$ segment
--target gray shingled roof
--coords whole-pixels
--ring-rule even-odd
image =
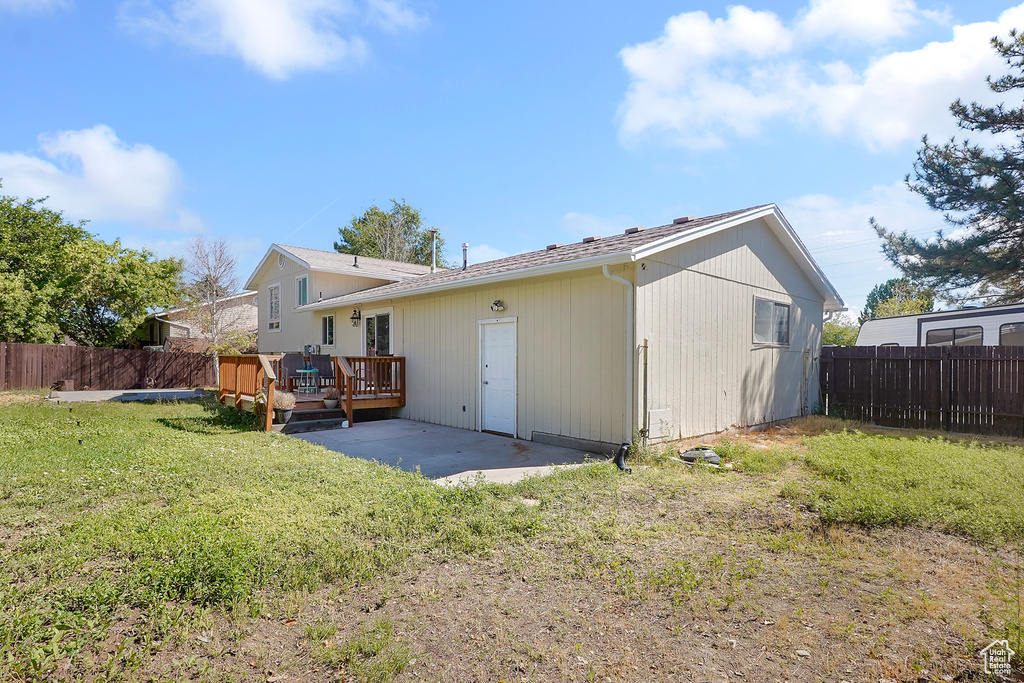
[[[356,260],[353,255],[313,249],[275,244],[277,248],[309,264],[312,269],[322,270],[341,271],[354,274],[379,275],[392,279],[404,279],[410,276],[419,276],[430,272],[430,267],[414,264],[374,258],[363,256],[358,257],[358,266],[355,266]]]
[[[550,250],[544,249],[472,265],[465,269],[438,270],[434,273],[345,295],[325,299],[309,306],[317,309],[363,301],[370,297],[376,300],[414,294],[418,290],[441,285],[458,286],[458,282],[474,280],[478,278],[516,271],[623,253],[670,236],[698,228],[771,205],[760,205],[744,209],[691,220],[682,224],[672,224],[645,229],[631,234],[620,234],[596,239],[591,242],[566,244]]]

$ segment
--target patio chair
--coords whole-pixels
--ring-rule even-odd
[[[286,390],[293,391],[295,386],[300,383],[301,377],[297,371],[304,367],[305,362],[303,354],[299,353],[285,353],[282,357],[280,363],[281,370],[285,384]]]
[[[310,354],[310,365],[318,370],[317,377],[318,387],[335,386],[335,365],[333,359],[330,355],[322,354]]]

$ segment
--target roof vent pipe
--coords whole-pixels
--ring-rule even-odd
[[[431,263],[430,272],[433,273],[436,271],[436,245],[437,229],[430,229],[431,239]]]
[[[462,243],[463,257],[463,264],[462,269],[465,270],[468,266],[468,253],[469,243]]]
[[[354,267],[358,267],[358,255],[354,255],[354,259],[353,264]]]

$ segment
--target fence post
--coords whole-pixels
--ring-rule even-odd
[[[0,341],[0,391],[6,390],[6,378],[7,356],[7,344]]]
[[[830,347],[823,347],[821,353],[819,364],[819,409],[824,411],[825,416],[829,416],[829,405],[830,383],[832,378],[833,366],[833,349]]]
[[[272,379],[268,381],[267,391],[266,414],[264,417],[264,431],[271,432],[273,427],[273,417],[275,389],[276,380]]]
[[[240,379],[241,363],[237,362],[235,366],[235,387],[234,406],[236,409],[240,409],[241,397],[241,383]]]
[[[876,385],[880,380],[878,369],[878,346],[870,347],[872,350],[869,360],[870,403],[869,408],[869,422],[873,423],[877,416]]]
[[[942,347],[942,353],[940,367],[941,395],[940,397],[941,411],[941,429],[947,431],[951,431],[952,391],[952,359],[950,349],[953,347]]]

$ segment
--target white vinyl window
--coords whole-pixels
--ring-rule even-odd
[[[304,275],[296,277],[296,306],[302,306],[308,304],[308,277]]]
[[[280,317],[280,284],[275,284],[268,287],[268,329],[273,330],[280,330],[281,326]]]
[[[785,346],[790,344],[790,305],[754,297],[754,343]]]
[[[334,346],[334,315],[326,315],[321,317],[321,330],[322,334],[321,341],[321,346]]]

